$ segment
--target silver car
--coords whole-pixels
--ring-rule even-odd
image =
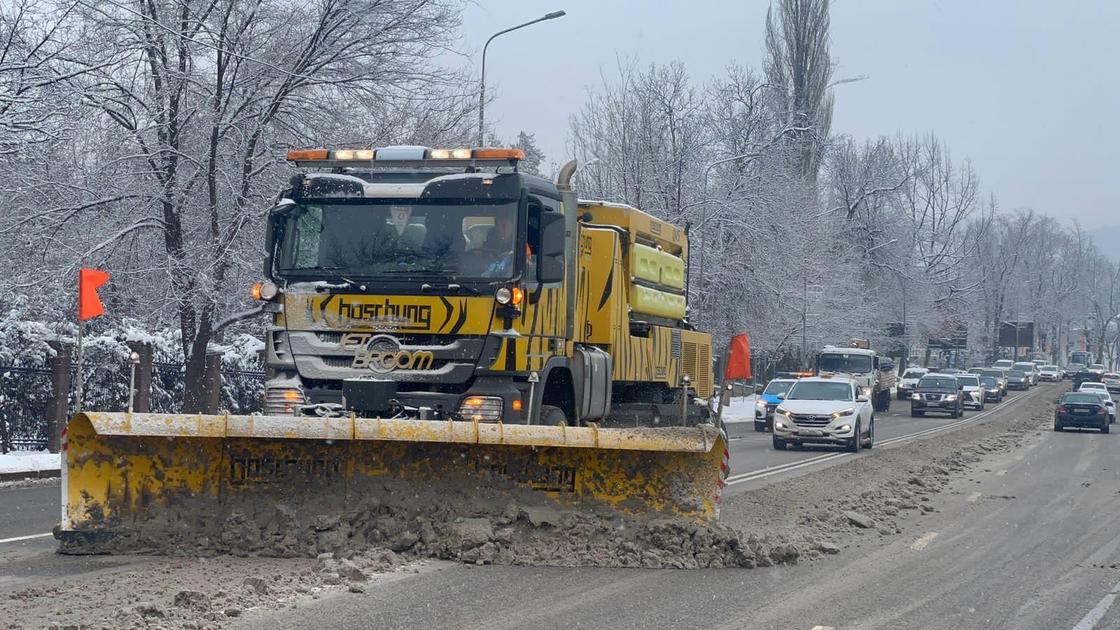
[[[773,422],[773,447],[784,451],[788,445],[797,446],[812,444],[844,446],[849,452],[857,452],[862,448],[872,448],[874,444],[874,421],[873,410],[869,397],[862,395],[857,384],[848,378],[813,377],[800,379],[783,397],[775,412]]]

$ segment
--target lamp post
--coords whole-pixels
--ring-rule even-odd
[[[484,118],[485,96],[485,71],[486,55],[488,47],[493,40],[499,36],[543,21],[555,19],[566,15],[565,10],[551,12],[541,17],[500,31],[492,35],[485,43],[482,55],[480,87],[479,122],[478,131],[478,139],[477,146],[483,146],[484,142]]]

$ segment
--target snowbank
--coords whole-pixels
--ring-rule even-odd
[[[46,470],[58,470],[60,466],[60,454],[40,451],[14,451],[6,454],[0,454],[0,473],[36,472]]]
[[[751,395],[744,397],[733,397],[728,405],[724,406],[722,417],[724,422],[728,424],[754,422],[756,395]]]

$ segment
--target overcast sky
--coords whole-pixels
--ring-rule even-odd
[[[865,75],[867,80],[837,87],[833,131],[864,139],[884,134],[934,132],[947,142],[956,158],[971,158],[986,192],[995,192],[1003,208],[1031,207],[1061,218],[1078,218],[1085,226],[1120,226],[1120,158],[1120,0],[1069,1],[1041,0],[834,0],[832,6],[832,52],[837,77]],[[477,61],[483,42],[493,32],[562,8],[568,15],[496,38],[488,54],[488,87],[496,97],[486,114],[501,136],[512,140],[521,129],[533,132],[552,163],[565,161],[569,118],[586,99],[586,88],[598,84],[602,73],[612,73],[618,57],[634,56],[644,63],[682,60],[698,83],[706,82],[733,61],[758,69],[761,65],[765,15],[769,3],[761,0],[689,1],[585,0],[477,0],[465,10],[462,47]]]

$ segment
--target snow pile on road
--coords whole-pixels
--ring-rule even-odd
[[[0,454],[0,473],[11,473],[34,472],[54,470],[60,470],[60,454],[41,451],[14,451],[4,454]]]

